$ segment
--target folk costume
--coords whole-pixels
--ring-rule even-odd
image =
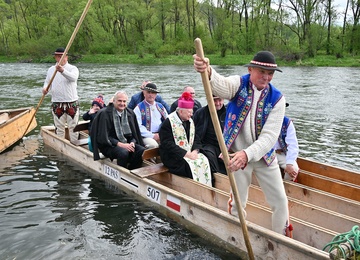
[[[128,105],[129,108],[134,109],[138,104],[144,100],[144,96],[142,92],[142,91],[137,93],[133,95],[132,95],[131,99]],[[156,102],[161,103],[164,107],[166,109],[167,113],[170,113],[170,108],[169,106],[164,100],[161,96],[162,95],[157,95],[155,99]]]
[[[177,111],[175,111],[169,115],[162,125],[159,133],[161,141],[160,148],[160,154],[163,164],[168,167],[170,172],[177,175],[191,178],[204,184],[212,187],[212,180],[209,162],[206,156],[202,153],[198,153],[198,159],[193,160],[184,156],[189,152],[201,149],[201,144],[199,139],[195,134],[195,126],[193,121],[191,118],[187,121],[182,121]],[[180,108],[185,106],[182,101],[179,106]],[[191,105],[191,109],[193,106],[193,102],[189,102]],[[191,94],[189,93],[191,101]]]
[[[288,202],[283,183],[279,166],[275,154],[274,146],[279,135],[285,111],[285,99],[281,93],[271,84],[259,91],[250,80],[250,75],[224,77],[219,74],[212,68],[211,78],[210,82],[214,95],[230,100],[228,105],[224,131],[224,139],[229,150],[234,152],[243,150],[246,154],[248,159],[247,165],[242,169],[237,170],[234,175],[243,209],[246,215],[245,209],[248,197],[248,189],[252,180],[252,174],[254,173],[261,187],[272,210],[272,230],[285,235],[289,227],[289,221]],[[256,67],[268,70],[278,70],[273,54],[269,52],[263,51],[257,53],[251,63],[246,65],[248,67]],[[231,192],[228,207],[229,213],[234,215],[238,214],[235,203]]]
[[[57,72],[51,84],[49,91],[51,98],[52,103],[51,106],[54,123],[56,130],[56,134],[60,136],[65,137],[65,128],[67,124],[69,130],[70,140],[74,141],[78,139],[78,132],[74,132],[73,130],[77,124],[79,119],[79,106],[77,88],[77,82],[79,75],[79,71],[77,67],[66,62],[67,63],[63,66],[64,70],[63,73]],[[46,89],[55,71],[56,67],[55,65],[48,69],[46,78],[44,84],[43,89]],[[58,48],[54,53],[54,55],[68,55],[64,54],[65,48]]]
[[[112,160],[117,158],[117,164],[128,169],[134,169],[140,167],[142,164],[142,155],[145,149],[135,115],[132,110],[127,108],[121,113],[117,111],[112,103],[108,106],[98,112],[93,122],[90,134],[93,150],[94,160],[99,160],[100,158],[99,150],[104,156],[108,157]],[[117,142],[128,143],[135,142],[135,152],[130,152],[124,148],[117,146]]]
[[[134,112],[135,113],[143,140],[144,143],[147,148],[156,148],[159,146],[157,142],[154,138],[154,134],[159,133],[159,128],[163,121],[167,118],[168,114],[165,107],[162,104],[155,101],[153,105],[144,100],[135,107]],[[152,92],[158,93],[156,85],[152,83],[149,83],[143,88]]]
[[[299,149],[298,142],[294,125],[291,119],[285,116],[283,122],[280,134],[277,142],[275,145],[275,149],[278,162],[281,168],[284,170],[287,164],[293,165],[294,169],[298,174],[299,168],[297,162],[297,158],[299,153]],[[284,180],[296,180],[296,177],[291,177],[288,173],[284,172]]]
[[[130,101],[127,107],[134,110],[137,105],[145,99],[144,95],[142,91],[146,85],[148,83],[152,83],[149,81],[144,81],[142,84],[142,86],[140,88],[141,91],[133,95],[132,96]],[[155,101],[162,104],[165,108],[168,114],[169,112],[170,114],[170,108],[168,104],[164,101],[162,97],[158,94],[155,99]]]

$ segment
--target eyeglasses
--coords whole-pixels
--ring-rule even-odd
[[[190,92],[191,95],[195,95],[195,92]]]

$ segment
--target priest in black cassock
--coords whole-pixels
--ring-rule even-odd
[[[163,123],[159,132],[161,142],[159,147],[161,159],[164,165],[168,168],[171,173],[182,176],[191,178],[204,184],[212,187],[212,179],[209,162],[206,156],[200,152],[201,147],[201,143],[198,137],[196,137],[194,123],[192,119],[194,102],[190,93],[185,91],[178,100],[178,106],[176,110],[168,116],[168,117]]]

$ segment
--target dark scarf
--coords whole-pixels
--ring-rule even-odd
[[[116,109],[114,107],[113,112],[114,125],[116,134],[119,141],[123,143],[127,143],[127,138],[126,140],[125,135],[127,135],[131,134],[131,130],[129,124],[127,116],[127,113],[126,108],[122,113],[122,117],[121,115],[122,120],[120,120],[120,116],[118,114]]]

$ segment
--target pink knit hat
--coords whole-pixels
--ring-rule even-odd
[[[194,101],[190,92],[183,92],[181,96],[178,100],[178,107],[180,108],[189,109],[193,109],[194,105]]]

